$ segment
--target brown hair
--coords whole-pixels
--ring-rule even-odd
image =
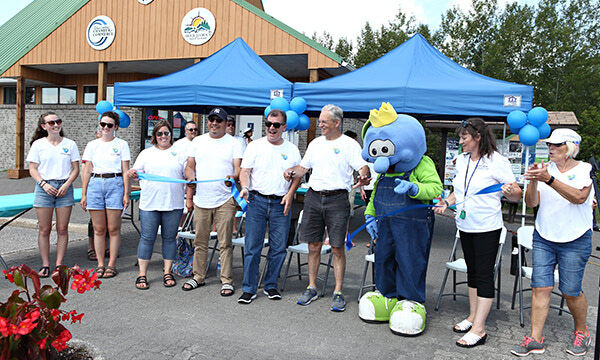
[[[280,109],[274,109],[270,111],[267,117],[268,120],[268,117],[280,117],[284,120],[284,124],[287,123],[287,116],[286,112],[285,112]]]
[[[157,137],[156,133],[160,130],[159,129],[166,126],[171,134],[170,139],[170,144],[173,144],[173,134],[172,127],[168,121],[164,120],[161,120],[154,124],[154,127],[152,133],[151,145],[156,145],[157,143]]]
[[[101,119],[104,117],[108,117],[114,120],[115,121],[115,125],[117,128],[120,124],[120,118],[118,114],[118,113],[111,111],[107,111],[103,113],[102,114],[100,118]]]
[[[49,116],[50,115],[57,115],[55,112],[49,111],[48,112],[41,114],[38,120],[38,124],[31,139],[30,144],[31,145],[37,140],[48,136],[48,132],[40,126],[45,124],[45,117]],[[64,138],[64,133],[62,127],[61,128],[59,135]]]
[[[478,149],[480,157],[487,156],[491,156],[493,152],[497,151],[496,139],[490,128],[482,118],[469,118],[462,121],[456,131],[458,135],[470,134],[474,139],[479,134],[481,137],[478,145]]]

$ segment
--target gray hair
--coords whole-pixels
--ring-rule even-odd
[[[566,142],[567,150],[566,154],[567,158],[574,158],[578,155],[579,151],[579,145],[573,142],[569,141]]]
[[[322,109],[322,111],[328,111],[334,121],[337,120],[342,121],[343,117],[343,112],[341,108],[332,104],[327,104],[329,105],[325,105]]]

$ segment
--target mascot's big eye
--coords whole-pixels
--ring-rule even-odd
[[[391,140],[379,140],[379,139],[371,142],[368,149],[369,155],[373,157],[388,157],[394,155],[395,147]]]

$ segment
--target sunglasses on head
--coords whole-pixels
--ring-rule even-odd
[[[62,124],[62,120],[60,119],[56,119],[58,120],[54,120],[46,121],[45,124],[52,126],[56,125],[56,124],[60,125]]]
[[[156,134],[157,137],[160,137],[164,135],[165,136],[170,136],[171,134],[171,132],[167,131],[161,132],[163,131],[158,131]]]
[[[566,142],[558,143],[554,143],[546,142],[546,144],[548,147],[553,146],[558,147],[564,145],[566,145]]]
[[[220,124],[221,123],[223,122],[223,119],[218,118],[214,117],[216,118],[209,118],[208,121],[211,122],[215,122],[215,121]]]
[[[267,129],[268,128],[272,126],[276,129],[278,129],[285,124],[283,124],[283,123],[267,121],[265,121],[265,125]]]
[[[113,126],[116,124],[110,123],[101,122],[99,123],[102,128],[106,127],[110,129],[114,127]]]
[[[476,127],[471,123],[472,122],[468,120],[465,120],[461,121],[461,127],[465,128],[470,125],[472,127]]]

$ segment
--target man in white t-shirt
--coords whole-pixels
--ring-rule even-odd
[[[259,278],[259,267],[267,223],[269,228],[269,244],[267,272],[264,283],[264,294],[274,301],[282,298],[277,290],[279,273],[285,259],[291,216],[290,211],[294,195],[300,182],[300,178],[296,178],[291,181],[286,180],[282,175],[285,170],[299,164],[301,159],[299,151],[296,145],[282,138],[282,134],[286,129],[286,113],[278,109],[274,109],[269,114],[265,122],[266,136],[248,144],[241,166],[240,181],[242,188],[240,195],[249,201],[246,216],[245,249],[244,256],[244,279],[242,285],[243,294],[237,301],[242,304],[249,304],[256,296]]]
[[[322,108],[319,118],[319,126],[323,135],[310,143],[300,164],[287,170],[283,175],[287,179],[301,177],[311,168],[312,172],[308,183],[309,189],[305,197],[303,217],[300,232],[300,240],[309,244],[309,285],[298,300],[298,304],[307,305],[317,298],[316,283],[324,232],[326,226],[333,255],[333,264],[336,283],[331,311],[345,311],[345,303],[342,288],[346,262],[344,248],[350,212],[348,193],[352,188],[368,184],[370,175],[367,163],[363,160],[359,143],[347,136],[341,134],[340,127],[343,116],[342,110],[334,105],[327,105]],[[354,171],[359,171],[358,182],[352,187]]]
[[[231,296],[234,292],[232,273],[232,240],[233,220],[236,207],[236,203],[231,193],[232,182],[219,181],[198,183],[195,187],[188,186],[186,193],[186,206],[189,212],[194,210],[194,222],[196,234],[194,241],[195,250],[193,262],[193,278],[185,283],[182,288],[187,291],[203,286],[206,274],[206,267],[210,234],[213,221],[218,235],[220,251],[221,271],[220,277],[222,283],[221,296]],[[211,110],[208,117],[208,128],[209,132],[194,139],[189,149],[185,174],[188,181],[201,180],[230,179],[234,181],[238,179],[242,155],[242,151],[239,142],[226,133],[227,114],[224,109],[218,107]]]
[[[173,148],[178,150],[183,153],[188,153],[188,150],[193,140],[198,134],[198,127],[194,121],[190,121],[185,124],[184,130],[185,132],[185,137],[176,141],[173,145]]]
[[[247,145],[245,139],[242,137],[236,134],[236,123],[234,119],[228,119],[227,123],[226,132],[237,140],[239,141],[242,146],[242,151],[244,154]]]

